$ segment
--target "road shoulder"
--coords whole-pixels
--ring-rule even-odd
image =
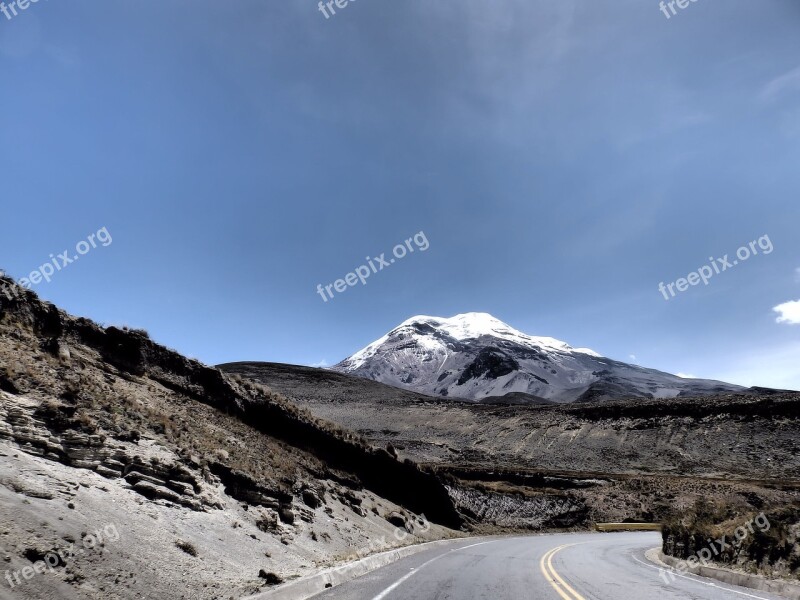
[[[760,575],[751,574],[719,567],[709,567],[700,565],[694,566],[687,565],[685,572],[697,576],[715,580],[726,584],[774,594],[794,600],[800,600],[800,585],[785,581],[768,579]],[[660,548],[654,548],[644,553],[647,559],[666,571],[675,572],[676,566],[684,561],[665,555]]]
[[[460,542],[488,539],[488,537],[465,537],[454,539],[442,540],[409,546],[384,552],[343,565],[326,569],[316,574],[307,576],[284,584],[270,590],[248,597],[243,600],[306,600],[323,591],[350,581],[405,558],[427,550],[456,544]]]

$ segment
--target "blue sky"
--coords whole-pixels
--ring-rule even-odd
[[[667,20],[655,0],[354,1],[327,20],[313,1],[42,1],[9,20],[0,15],[0,168],[3,215],[0,266],[19,279],[104,226],[112,237],[34,289],[70,312],[103,322],[146,328],[156,340],[210,364],[238,360],[264,360],[306,364],[337,362],[414,314],[447,316],[470,311],[488,312],[529,334],[552,336],[612,357],[660,369],[741,383],[800,389],[800,329],[795,302],[800,298],[800,6],[795,0],[698,0]],[[422,230],[430,244],[324,303],[317,291]],[[666,301],[657,286],[674,281],[766,234],[774,247]],[[774,307],[785,304],[782,324]]]

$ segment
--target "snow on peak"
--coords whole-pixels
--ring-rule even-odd
[[[600,356],[598,353],[586,348],[575,349],[565,342],[549,337],[530,336],[513,328],[504,322],[485,312],[470,312],[444,318],[420,315],[404,321],[397,329],[414,324],[427,324],[447,334],[457,340],[462,341],[487,336],[497,337],[525,345],[532,345],[551,350],[570,352]]]
[[[450,318],[446,318],[423,316],[414,317],[402,323],[400,327],[415,324],[428,324],[446,333],[459,341],[478,338],[484,335],[501,336],[510,335],[524,335],[487,313],[471,312],[460,314]]]
[[[549,337],[530,336],[515,329],[490,314],[482,312],[469,312],[447,318],[419,315],[406,320],[393,330],[354,354],[346,360],[349,370],[358,369],[380,352],[393,335],[413,326],[426,325],[460,342],[477,339],[486,336],[507,340],[529,348],[533,347],[551,352],[581,354],[599,357],[598,353],[586,348],[575,349],[565,342]],[[419,348],[430,351],[443,347],[441,341],[420,331],[411,332]]]

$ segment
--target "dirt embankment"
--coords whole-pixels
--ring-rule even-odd
[[[762,511],[745,502],[721,502],[714,498],[698,500],[693,506],[672,514],[667,518],[663,528],[663,553],[682,560],[710,566],[720,566],[776,578],[800,580],[800,501],[778,507],[764,507]]]
[[[76,319],[14,286],[11,294],[0,293],[0,523],[0,552],[12,580],[0,580],[0,598],[136,598],[210,598],[238,596],[355,556],[418,541],[452,536],[463,521],[437,476],[370,446],[357,435],[310,415],[280,395],[248,380],[224,374],[153,343],[144,332],[101,327],[85,319]],[[42,574],[32,569],[51,552],[67,556]],[[89,549],[86,542],[95,530],[117,532]],[[14,285],[3,278],[0,286]]]

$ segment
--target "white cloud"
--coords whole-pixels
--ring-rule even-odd
[[[630,353],[629,358],[632,361],[636,361],[637,359],[636,355]]]
[[[675,374],[680,378],[689,379],[697,379],[696,375],[681,373],[680,372]]]
[[[322,359],[320,362],[313,364],[309,365],[309,366],[317,368],[323,368],[329,366],[326,359]]]
[[[781,315],[776,319],[776,323],[796,324],[800,324],[800,300],[792,301],[786,302],[771,309]]]

